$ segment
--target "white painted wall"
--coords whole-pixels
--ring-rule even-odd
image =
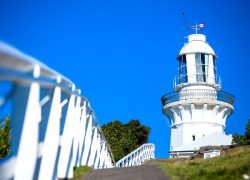
[[[177,115],[172,117],[176,118],[173,120],[174,124],[172,124],[171,133],[171,146],[174,148],[192,142],[192,137],[194,134],[196,140],[208,135],[216,132],[224,134],[225,124],[222,117],[226,117],[232,112],[226,107],[220,107],[216,105],[206,104],[184,104],[172,107],[171,106],[172,112]]]
[[[176,127],[171,128],[171,136],[170,149],[173,148],[183,145],[183,126],[181,125],[179,125]]]

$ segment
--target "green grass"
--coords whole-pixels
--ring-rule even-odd
[[[250,146],[243,146],[237,148],[231,149],[226,152],[222,153],[221,156],[209,159],[181,160],[183,159],[172,159],[160,160],[160,166],[164,171],[167,176],[174,180],[196,180],[215,179],[217,180],[224,179],[228,180],[243,179],[243,174],[250,175]]]
[[[82,167],[78,167],[74,169],[74,176],[73,180],[77,180],[81,179],[85,175],[93,169],[87,166],[80,166]]]

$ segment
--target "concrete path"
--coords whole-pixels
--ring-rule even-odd
[[[98,170],[94,170],[86,175],[86,176],[82,178],[85,180],[170,180],[164,174],[164,172],[158,167],[157,162],[156,160],[152,160],[147,163],[143,165],[137,167],[117,168],[106,169]]]

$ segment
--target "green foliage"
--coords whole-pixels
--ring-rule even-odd
[[[0,127],[0,159],[1,159],[5,157],[9,154],[10,150],[10,117],[8,117],[10,116],[6,117],[4,121],[2,123]]]
[[[102,125],[102,130],[107,140],[111,147],[112,152],[114,156],[115,161],[117,161],[125,156],[143,144],[148,142],[149,132],[150,134],[150,128],[141,124],[139,120],[132,120],[125,124],[123,124],[119,121],[117,120],[109,123],[103,126]]]
[[[246,141],[247,145],[250,145],[250,120],[249,118],[246,126],[245,136],[247,143]]]
[[[237,146],[244,145],[248,144],[247,143],[247,140],[245,135],[240,135],[236,133],[234,134],[233,134],[232,138],[233,136],[233,144]]]
[[[93,169],[87,166],[79,166],[81,167],[76,167],[74,170],[74,176],[73,180],[79,180],[83,178],[86,174],[92,170]]]
[[[167,176],[171,179],[176,180],[201,180],[224,179],[228,180],[243,179],[244,174],[250,175],[250,164],[249,166],[250,158],[250,146],[242,146],[223,152],[221,156],[209,159],[198,159],[192,160],[174,159],[160,160],[160,166],[164,171]]]
[[[248,121],[246,125],[246,130],[244,135],[240,135],[236,133],[233,135],[233,144],[237,146],[244,145],[250,145],[250,119],[248,119]]]

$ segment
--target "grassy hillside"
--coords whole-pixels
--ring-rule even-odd
[[[183,180],[194,179],[200,180],[205,179],[228,179],[226,180],[233,179],[231,180],[240,179],[244,179],[242,175],[246,174],[250,177],[250,146],[243,146],[237,148],[231,149],[225,152],[222,152],[222,156],[209,159],[202,159],[188,160],[174,159],[160,160],[160,166],[169,177],[174,180],[179,180],[179,179]]]

